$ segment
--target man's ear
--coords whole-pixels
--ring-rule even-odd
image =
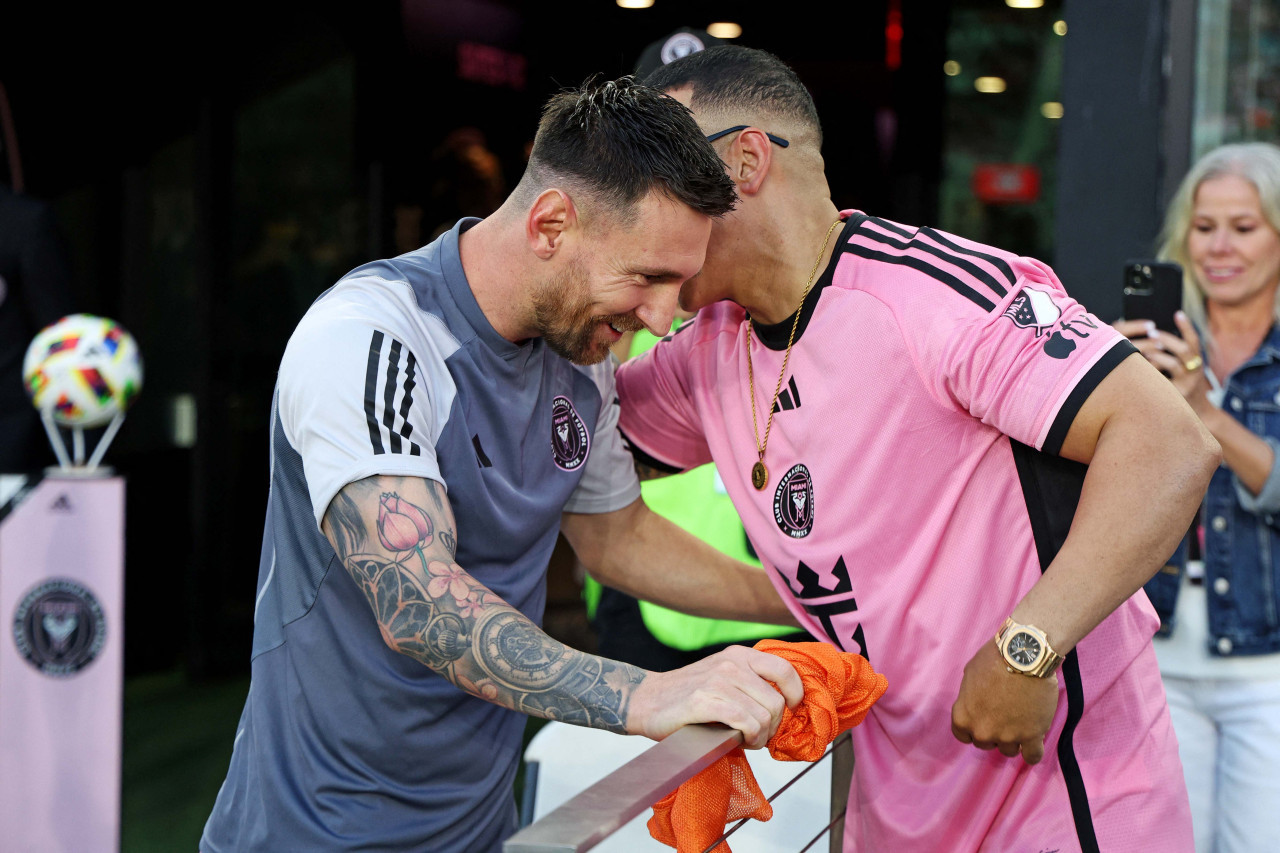
[[[548,260],[558,251],[568,230],[577,224],[576,208],[568,194],[558,188],[549,188],[539,194],[529,209],[526,220],[526,238],[530,248],[536,256],[543,260]]]
[[[750,126],[736,135],[727,154],[726,161],[730,175],[741,195],[753,195],[759,192],[771,168],[773,151],[772,144],[764,130]]]

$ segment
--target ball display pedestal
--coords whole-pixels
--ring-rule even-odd
[[[44,470],[45,478],[84,480],[110,477],[114,476],[115,470],[112,466],[100,466],[92,468],[84,467],[75,467],[65,468],[61,466],[47,466]]]
[[[91,455],[86,461],[85,428],[80,426],[67,427],[72,437],[72,451],[69,455],[59,427],[49,412],[41,412],[41,419],[53,450],[59,461],[59,466],[53,469],[65,472],[80,471],[86,476],[97,470],[104,455],[124,421],[124,413],[118,413],[112,417],[105,430],[98,440]]]

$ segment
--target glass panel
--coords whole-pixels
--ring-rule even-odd
[[[1275,0],[1201,0],[1198,19],[1195,109],[1193,133],[1194,156],[1198,157],[1220,144],[1248,141],[1275,141],[1280,130],[1280,6]]]
[[[230,281],[214,283],[210,413],[200,419],[216,436],[202,436],[212,466],[229,459],[235,465],[209,472],[210,495],[234,495],[238,498],[207,509],[210,536],[222,539],[211,543],[213,561],[238,560],[253,548],[247,535],[234,542],[223,532],[260,529],[267,495],[260,485],[268,464],[270,410],[274,384],[284,347],[297,322],[317,296],[367,257],[367,201],[355,157],[354,62],[345,58],[275,90],[236,112],[233,129]],[[228,596],[222,608],[232,628],[249,632],[253,600]],[[226,583],[253,576],[256,566],[236,564],[223,570]]]
[[[940,226],[945,230],[1047,261],[1052,256],[1053,218],[1059,118],[1061,114],[1061,66],[1066,25],[1061,20],[1061,0],[1048,0],[1036,8],[1015,8],[990,0],[963,0],[952,7],[944,68],[938,70],[947,75],[943,172],[939,209]]]
[[[346,272],[364,261],[367,248],[367,205],[354,163],[354,77],[352,60],[344,59],[278,90],[241,109],[236,116],[233,161],[233,284],[227,295],[234,303],[224,316],[234,325],[225,339],[215,344],[233,361],[231,386],[252,396],[252,400],[232,400],[232,406],[246,402],[250,418],[266,418],[278,362],[289,334],[312,301]]]
[[[136,280],[129,285],[128,320],[138,325],[133,333],[146,342],[144,392],[137,409],[139,417],[121,435],[121,450],[135,446],[156,448],[171,444],[188,448],[195,440],[188,416],[175,414],[190,409],[197,379],[191,365],[191,329],[198,327],[199,307],[196,278],[196,210],[194,180],[195,143],[188,137],[158,152],[144,168],[137,187],[145,206],[145,218],[138,223],[139,231],[130,238],[146,248],[137,258]]]

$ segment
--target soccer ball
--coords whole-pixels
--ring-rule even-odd
[[[124,328],[110,319],[88,314],[75,314],[63,318],[39,332],[28,347],[23,364],[23,382],[36,408],[63,426],[86,428],[101,426],[128,407],[140,391],[142,383],[142,360],[135,340]]]

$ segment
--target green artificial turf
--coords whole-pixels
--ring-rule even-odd
[[[238,719],[248,690],[248,677],[192,682],[179,672],[139,676],[126,681],[124,691],[122,794],[122,853],[196,853],[201,833],[227,769]]]

